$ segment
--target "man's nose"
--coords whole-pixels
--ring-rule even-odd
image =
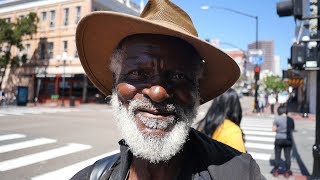
[[[153,101],[159,103],[164,101],[170,97],[170,96],[167,91],[163,86],[159,85],[154,85],[149,88],[144,88],[142,91],[143,94],[147,96]]]

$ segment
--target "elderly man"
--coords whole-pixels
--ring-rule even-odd
[[[259,168],[250,155],[241,153],[228,146],[208,138],[190,126],[197,115],[197,107],[222,93],[232,86],[239,76],[239,69],[236,63],[227,55],[215,47],[199,39],[191,20],[187,13],[168,0],[150,0],[139,18],[117,12],[94,12],[83,18],[79,24],[77,30],[76,39],[80,60],[88,76],[98,89],[106,95],[112,94],[112,104],[119,129],[123,138],[120,142],[120,153],[100,160],[77,173],[72,179],[191,179],[262,179]]]

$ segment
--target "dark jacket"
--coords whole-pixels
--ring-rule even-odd
[[[183,180],[218,179],[216,180],[224,179],[228,180],[229,179],[257,180],[264,179],[260,172],[259,167],[249,154],[243,154],[236,150],[226,145],[212,139],[194,129],[191,128],[188,139],[185,144],[182,151],[179,152],[183,154],[183,167],[181,167],[181,172],[177,178]],[[120,159],[115,164],[109,177],[104,177],[105,179],[116,180],[125,180],[128,170],[129,170],[132,157],[132,154],[128,147],[122,139],[119,143],[120,145]],[[89,180],[90,174],[92,170],[92,166],[89,166],[76,174],[71,180]]]

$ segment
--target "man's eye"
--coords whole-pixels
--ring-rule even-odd
[[[131,78],[132,79],[139,79],[147,77],[146,73],[142,71],[138,70],[133,70],[135,71],[130,71],[132,72],[128,73],[127,77]]]
[[[186,79],[186,76],[183,74],[179,73],[175,73],[172,75],[172,79],[177,80]]]

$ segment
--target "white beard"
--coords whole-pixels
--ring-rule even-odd
[[[181,150],[188,137],[189,130],[193,121],[196,116],[197,108],[198,106],[196,105],[190,109],[187,113],[183,111],[183,109],[170,104],[165,106],[168,109],[174,108],[178,115],[180,119],[171,119],[167,122],[160,122],[155,119],[150,118],[140,119],[147,127],[164,129],[171,124],[175,124],[172,130],[162,137],[154,137],[150,135],[146,135],[140,132],[137,126],[134,115],[134,111],[139,107],[154,107],[149,99],[131,101],[129,104],[128,109],[122,105],[118,98],[117,93],[112,93],[111,103],[115,111],[114,114],[117,121],[117,125],[120,130],[122,138],[124,139],[135,157],[137,157],[148,160],[152,163],[157,163],[161,161],[168,161]]]

